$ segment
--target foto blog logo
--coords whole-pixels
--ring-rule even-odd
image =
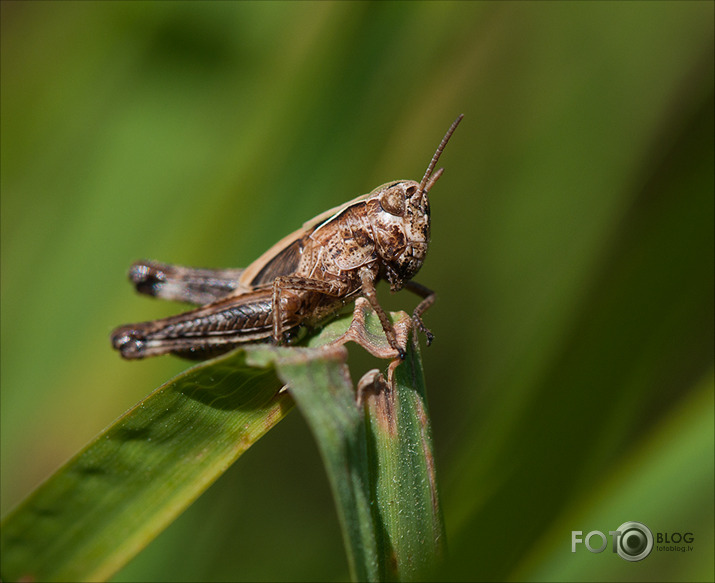
[[[616,553],[625,560],[633,562],[643,560],[651,553],[654,543],[653,534],[647,526],[638,522],[630,521],[624,523],[616,530],[608,532],[609,538],[602,531],[594,530],[589,532],[583,537],[583,531],[572,531],[572,552],[576,552],[577,545],[582,544],[592,553],[602,553],[609,545],[610,536],[612,552]]]

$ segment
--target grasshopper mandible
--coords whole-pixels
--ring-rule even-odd
[[[426,335],[429,345],[434,337],[422,321],[422,315],[435,299],[434,292],[411,280],[421,267],[427,252],[430,234],[430,213],[428,193],[444,170],[434,170],[443,150],[464,115],[460,115],[452,124],[439,145],[421,181],[401,180],[386,183],[368,193],[319,215],[277,243],[245,269],[198,269],[150,261],[134,263],[128,275],[139,292],[165,299],[182,301],[201,306],[193,310],[167,318],[120,326],[111,335],[112,345],[125,359],[137,359],[169,353],[188,358],[202,359],[228,351],[243,343],[260,341],[289,342],[297,336],[299,328],[316,326],[340,311],[343,306],[361,296],[367,299],[379,318],[390,346],[404,359],[406,348],[399,345],[393,326],[377,299],[374,285],[381,279],[387,280],[393,292],[405,288],[422,297],[412,316],[413,324]]]

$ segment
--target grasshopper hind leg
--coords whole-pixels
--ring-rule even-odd
[[[163,299],[186,302],[196,305],[203,305],[214,302],[231,294],[240,287],[239,279],[244,269],[226,269],[218,270],[188,267],[152,261],[140,261],[133,264],[129,271],[129,278],[138,292]]]
[[[132,360],[165,354],[172,354],[193,359],[204,359],[229,351],[242,343],[271,340],[273,331],[272,290],[266,289],[247,293],[237,297],[229,297],[184,313],[157,320],[124,325],[114,330],[111,336],[112,345],[123,358]],[[301,323],[292,311],[283,311],[283,329],[287,331],[297,327]]]
[[[116,330],[112,337],[112,343],[114,348],[119,351],[122,357],[129,360],[134,360],[161,354],[171,354],[185,359],[201,361],[229,352],[237,347],[239,343],[214,344],[194,340],[190,341],[176,339],[171,342],[158,343],[152,340],[139,329],[132,327],[124,327]]]

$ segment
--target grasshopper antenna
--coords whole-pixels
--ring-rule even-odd
[[[446,145],[457,127],[463,118],[465,114],[460,114],[451,125],[446,133],[432,158],[430,163],[420,184],[420,192],[427,193],[442,174],[444,170],[443,167],[433,174],[432,173]]]

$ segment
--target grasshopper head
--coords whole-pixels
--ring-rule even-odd
[[[405,281],[413,277],[421,266],[426,255],[430,233],[429,200],[425,193],[420,192],[420,183],[409,180],[403,180],[385,184],[374,190],[369,202],[370,210],[368,214],[375,238],[376,250],[380,257],[383,274],[389,282],[393,291],[401,289]]]
[[[421,182],[409,180],[396,181],[380,186],[371,193],[370,199],[376,202],[370,215],[376,239],[376,249],[382,261],[384,275],[389,282],[393,291],[401,289],[406,281],[412,278],[419,270],[426,256],[430,235],[430,210],[428,192],[443,173],[443,168],[433,171],[443,150],[464,115],[460,115],[452,124],[442,140],[431,161]]]

